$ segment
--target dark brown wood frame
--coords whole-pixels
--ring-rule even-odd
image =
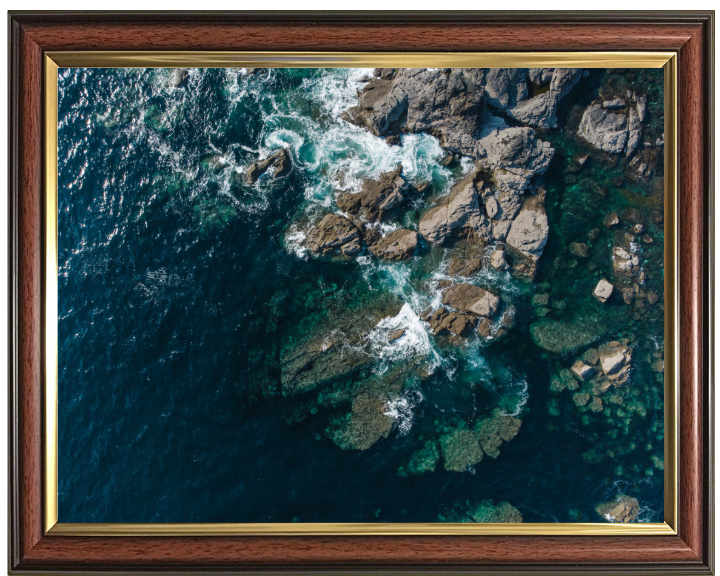
[[[713,574],[713,418],[711,410],[713,239],[713,88],[714,12],[355,13],[99,12],[10,12],[9,17],[10,61],[10,139],[9,143],[10,275],[10,573],[233,572],[450,572],[524,574],[539,572],[637,574]],[[675,51],[678,56],[679,307],[679,479],[677,536],[606,537],[566,536],[427,536],[155,537],[65,537],[43,534],[43,474],[42,395],[43,353],[42,288],[44,279],[43,136],[43,52],[63,50],[141,50],[466,51]]]

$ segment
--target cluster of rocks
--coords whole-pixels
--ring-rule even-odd
[[[433,472],[442,459],[444,469],[451,472],[464,472],[481,461],[485,455],[494,459],[500,455],[499,449],[503,443],[512,440],[518,433],[521,426],[521,420],[513,416],[506,415],[500,409],[495,409],[490,416],[480,419],[470,428],[466,422],[462,421],[453,426],[439,426],[438,431],[439,437],[426,440],[422,447],[415,451],[406,465],[397,472],[402,476],[413,475],[421,475],[428,472]]]
[[[501,303],[500,298],[493,293],[480,287],[465,283],[451,284],[442,291],[442,306],[423,315],[422,319],[430,325],[432,332],[436,335],[448,333],[458,336],[468,337],[479,324],[478,332],[484,337],[489,337],[492,326],[490,320],[496,313]]]
[[[550,386],[551,391],[560,392],[566,389],[573,392],[572,401],[582,411],[602,412],[605,405],[603,401],[618,405],[623,403],[623,398],[615,392],[615,388],[621,386],[627,382],[631,368],[632,350],[625,342],[611,341],[598,347],[586,350],[580,357],[575,360],[570,369],[563,369],[557,374],[552,376]],[[554,403],[551,407],[551,411],[558,409]]]
[[[583,71],[574,69],[392,69],[376,70],[374,75],[358,94],[358,105],[346,111],[345,118],[354,124],[365,127],[377,136],[392,137],[402,132],[413,133],[428,132],[436,136],[444,148],[455,154],[470,156],[474,154],[476,143],[482,136],[488,125],[500,118],[492,119],[490,113],[505,115],[530,126],[553,128],[557,126],[556,110],[558,103],[582,77]],[[545,93],[530,98],[530,84]]]

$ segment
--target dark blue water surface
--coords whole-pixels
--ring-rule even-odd
[[[617,303],[604,308],[590,295],[599,278],[609,274],[612,239],[601,220],[610,211],[640,210],[655,241],[646,251],[649,284],[662,296],[662,226],[647,215],[663,207],[647,188],[622,176],[625,164],[611,165],[570,135],[585,106],[607,82],[640,84],[648,95],[652,126],[662,131],[662,71],[595,71],[562,103],[559,130],[537,134],[557,150],[545,180],[551,233],[535,284],[490,270],[481,272],[518,309],[517,324],[505,340],[489,345],[476,338],[463,351],[436,345],[416,316],[435,297],[424,288],[443,252],[427,246],[409,263],[381,264],[366,254],[346,263],[310,259],[295,240],[294,224],[331,208],[334,188],[350,188],[403,162],[405,178],[446,190],[469,166],[442,167],[443,150],[431,135],[406,135],[397,147],[341,120],[340,113],[354,103],[361,70],[266,70],[254,76],[234,70],[192,70],[187,85],[173,87],[169,70],[62,69],[59,74],[59,514],[61,522],[435,522],[445,509],[483,500],[508,501],[530,522],[600,521],[594,506],[621,493],[637,497],[643,507],[639,521],[660,521],[663,514],[663,475],[650,458],[663,458],[662,383],[643,358],[662,346],[662,312],[651,318]],[[334,310],[356,310],[378,295],[398,298],[411,325],[412,352],[434,357],[432,375],[409,384],[393,405],[398,424],[391,434],[364,451],[343,451],[326,436],[329,417],[349,411],[349,405],[321,406],[314,395],[284,397],[280,387],[282,353],[292,342]],[[612,326],[609,336],[637,341],[626,399],[642,399],[648,411],[625,429],[609,416],[578,412],[569,393],[558,395],[549,390],[550,377],[573,361],[544,352],[532,342],[528,326],[537,319],[530,300],[538,289],[568,304],[550,315],[561,320],[581,309],[605,316]],[[464,473],[437,471],[407,478],[397,473],[415,449],[453,419],[470,422],[498,407],[523,420],[518,436],[502,446],[498,459],[486,458]],[[239,174],[249,163],[283,145],[290,150],[294,167],[288,178],[246,186]],[[557,258],[595,227],[603,229],[590,265],[557,266]],[[579,180],[572,158],[590,152],[590,170]],[[379,360],[385,368],[403,357]],[[605,457],[586,457],[596,447]],[[548,412],[554,401],[560,414]]]

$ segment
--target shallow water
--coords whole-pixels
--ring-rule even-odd
[[[367,70],[265,70],[256,76],[233,70],[193,70],[185,87],[171,87],[169,70],[62,70],[59,74],[59,517],[61,522],[434,522],[446,508],[487,499],[511,502],[528,522],[599,521],[594,506],[622,492],[639,498],[644,522],[662,519],[662,472],[653,472],[649,456],[662,456],[662,388],[646,362],[633,362],[631,394],[646,401],[648,414],[614,442],[638,446],[591,464],[582,455],[607,441],[611,424],[576,412],[571,396],[551,393],[549,379],[570,360],[543,352],[530,340],[529,325],[537,319],[530,300],[538,289],[567,304],[550,316],[569,319],[578,309],[608,318],[611,336],[636,338],[649,350],[662,343],[662,320],[634,317],[623,305],[601,306],[589,294],[608,269],[612,237],[604,228],[593,257],[596,269],[555,266],[571,241],[581,241],[611,210],[652,209],[650,192],[594,157],[582,181],[567,170],[576,154],[588,152],[565,130],[537,133],[557,150],[545,180],[551,235],[534,285],[486,266],[470,283],[492,286],[517,309],[517,325],[503,341],[489,343],[474,334],[464,348],[438,343],[418,316],[440,298],[431,281],[446,278],[448,251],[426,246],[408,263],[380,263],[367,253],[343,263],[311,259],[300,244],[299,224],[333,207],[333,189],[356,190],[364,177],[375,177],[402,162],[404,176],[415,185],[430,180],[441,195],[472,166],[466,161],[451,169],[439,165],[444,152],[432,135],[404,135],[399,147],[339,119],[342,111],[356,102],[355,91]],[[286,398],[280,391],[282,351],[334,314],[358,314],[384,297],[400,304],[367,334],[367,347],[377,359],[369,376],[380,377],[398,365],[423,357],[424,376],[410,378],[387,406],[396,423],[390,435],[363,452],[342,451],[325,435],[329,417],[348,411],[348,405],[320,406],[316,393]],[[416,448],[443,429],[489,414],[496,407],[523,420],[518,436],[501,447],[498,459],[486,458],[462,474],[443,470],[409,478],[396,474]],[[634,79],[626,71],[595,72],[563,102],[561,126],[571,128],[579,112],[608,78],[651,86],[650,112],[656,128],[662,108],[661,71]],[[285,145],[290,151],[295,168],[286,179],[246,186],[240,177],[245,165]],[[643,248],[651,283],[662,295],[662,225],[649,224],[655,243]],[[414,227],[428,200],[419,199],[394,226]],[[395,346],[387,345],[387,334],[400,326],[407,330]],[[591,194],[589,180],[604,187],[605,195]],[[558,402],[560,417],[548,414],[549,402]]]

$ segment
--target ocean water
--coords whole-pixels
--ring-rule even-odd
[[[406,134],[396,146],[340,119],[343,111],[357,102],[356,91],[368,70],[192,70],[186,84],[175,87],[168,69],[60,69],[59,74],[59,521],[73,522],[435,522],[445,511],[486,500],[511,502],[528,522],[601,522],[594,507],[622,493],[639,498],[641,522],[663,519],[663,475],[656,462],[663,457],[662,381],[643,358],[662,349],[662,312],[599,305],[590,295],[599,278],[609,274],[613,238],[601,223],[607,212],[640,212],[655,243],[641,248],[649,285],[662,296],[662,224],[652,222],[651,213],[662,208],[654,191],[623,176],[624,164],[608,164],[571,135],[585,106],[606,86],[642,86],[648,95],[650,120],[646,134],[662,131],[662,71],[595,71],[562,102],[559,130],[537,133],[557,150],[545,180],[551,234],[534,284],[486,266],[469,282],[493,287],[517,310],[516,325],[505,339],[491,343],[473,335],[462,348],[436,341],[419,316],[428,306],[440,303],[435,281],[447,278],[448,251],[424,245],[408,263],[380,263],[366,252],[344,263],[311,258],[302,247],[302,224],[333,209],[333,190],[357,190],[362,180],[403,165],[403,176],[414,185],[429,181],[440,195],[472,168],[466,160],[447,169],[438,140],[427,134]],[[407,379],[386,405],[395,425],[388,436],[363,451],[342,451],[325,433],[333,418],[350,410],[350,403],[323,404],[317,392],[287,397],[281,391],[283,353],[329,319],[358,315],[385,299],[396,303],[392,314],[381,317],[363,337],[375,360],[370,371],[350,378],[380,378],[421,357],[423,372]],[[637,341],[625,405],[641,403],[645,414],[624,427],[618,418],[578,413],[569,394],[553,394],[548,383],[572,358],[547,354],[533,343],[528,327],[539,318],[531,298],[538,291],[565,305],[550,311],[550,317],[569,320],[579,311],[602,315],[610,326],[608,337]],[[472,422],[496,409],[523,420],[518,436],[501,446],[498,459],[487,457],[461,474],[438,468],[419,477],[398,474],[417,448],[446,428]],[[285,179],[262,178],[250,187],[241,178],[247,165],[281,147],[289,149],[294,169]],[[583,241],[595,226],[602,230],[590,260],[561,266],[570,242]],[[387,229],[414,226],[431,199],[419,199]],[[578,177],[574,157],[591,153],[589,168]],[[400,326],[407,330],[397,345],[387,345],[387,334]]]

